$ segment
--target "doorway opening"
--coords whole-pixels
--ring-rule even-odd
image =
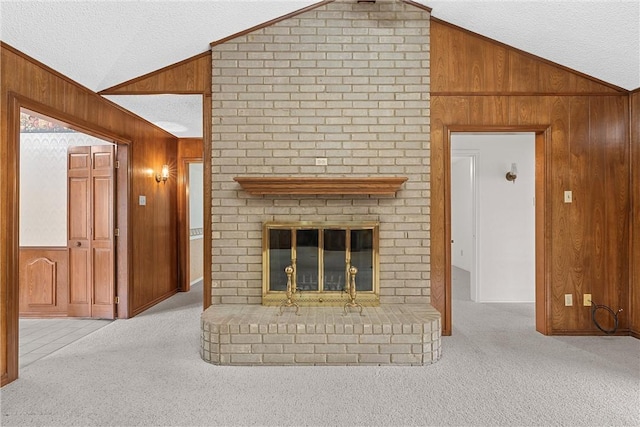
[[[187,161],[188,171],[186,178],[187,209],[188,213],[186,217],[189,240],[187,259],[189,260],[189,266],[187,282],[190,287],[203,281],[204,272],[204,208],[203,204],[204,194],[203,184],[204,180],[203,169],[203,162],[199,161]]]
[[[447,287],[446,300],[447,310],[453,320],[452,299],[463,298],[470,302],[495,303],[528,303],[537,331],[544,333],[546,321],[546,294],[544,278],[540,273],[544,264],[544,240],[542,231],[544,223],[544,160],[545,132],[541,129],[472,129],[450,129],[447,147],[448,165],[447,190],[448,207],[445,244],[448,248],[449,269],[446,280]],[[515,162],[516,176],[515,182],[507,176]],[[461,295],[455,287],[462,280],[466,295]]]
[[[128,272],[127,234],[128,214],[128,146],[55,118],[51,115],[21,106],[19,110],[18,171],[18,306],[16,310],[20,345],[18,355],[20,368],[104,326],[117,317],[127,318]],[[125,303],[120,306],[116,303],[121,297]]]
[[[451,265],[470,272],[470,300],[477,302],[518,302],[533,303],[535,299],[535,138],[533,133],[453,133],[451,143]],[[506,180],[506,172],[511,170],[512,164],[516,164],[517,174],[514,181]]]
[[[189,292],[192,286],[197,285],[200,291],[205,273],[204,262],[205,245],[204,196],[204,165],[202,155],[202,139],[180,139],[178,167],[178,204],[179,276],[179,292]]]

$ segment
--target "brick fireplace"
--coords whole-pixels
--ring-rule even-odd
[[[247,33],[212,44],[213,72],[212,93],[212,305],[202,315],[202,357],[216,364],[425,364],[440,358],[440,314],[430,306],[429,213],[429,11],[423,6],[400,0],[368,2],[339,0],[324,2]],[[379,224],[379,301],[364,308],[361,316],[357,311],[344,314],[342,308],[317,305],[301,307],[299,316],[287,309],[281,316],[277,307],[263,305],[263,227],[264,223],[355,223],[369,222]],[[400,180],[401,185],[385,192],[375,192],[376,185],[362,185],[361,180]],[[256,192],[240,185],[242,179],[275,183],[269,191]]]

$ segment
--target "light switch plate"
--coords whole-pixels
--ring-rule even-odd
[[[139,195],[139,205],[142,206],[146,206],[146,196],[142,195]]]
[[[564,203],[572,203],[572,191],[568,190],[564,191]]]
[[[573,304],[572,298],[572,294],[565,294],[565,306],[572,306]]]

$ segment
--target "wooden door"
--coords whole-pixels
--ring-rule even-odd
[[[91,232],[90,219],[91,213],[90,192],[91,184],[90,180],[91,166],[91,147],[70,147],[68,151],[68,229],[69,275],[69,297],[67,315],[71,317],[91,317],[91,267],[90,238]]]
[[[69,261],[69,294],[68,317],[89,317],[114,319],[115,315],[114,303],[115,285],[114,277],[115,265],[113,237],[114,231],[114,147],[109,145],[90,147],[70,147],[68,153],[68,239]]]
[[[111,319],[115,318],[115,284],[114,229],[114,146],[109,145],[91,147],[92,166],[91,177],[91,188],[92,210],[91,222],[93,231],[91,242],[92,284],[91,290],[92,296],[91,316],[97,318],[106,318]]]

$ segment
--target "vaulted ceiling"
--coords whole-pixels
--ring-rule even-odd
[[[0,39],[10,45],[96,92],[206,51],[212,42],[315,3],[308,0],[220,0],[117,1],[113,0],[64,1],[2,0],[0,4]],[[629,90],[640,87],[640,0],[540,0],[534,1],[506,0],[416,0],[432,8],[433,16]],[[109,96],[113,101],[179,136],[202,136],[202,106],[198,99],[168,96]]]

